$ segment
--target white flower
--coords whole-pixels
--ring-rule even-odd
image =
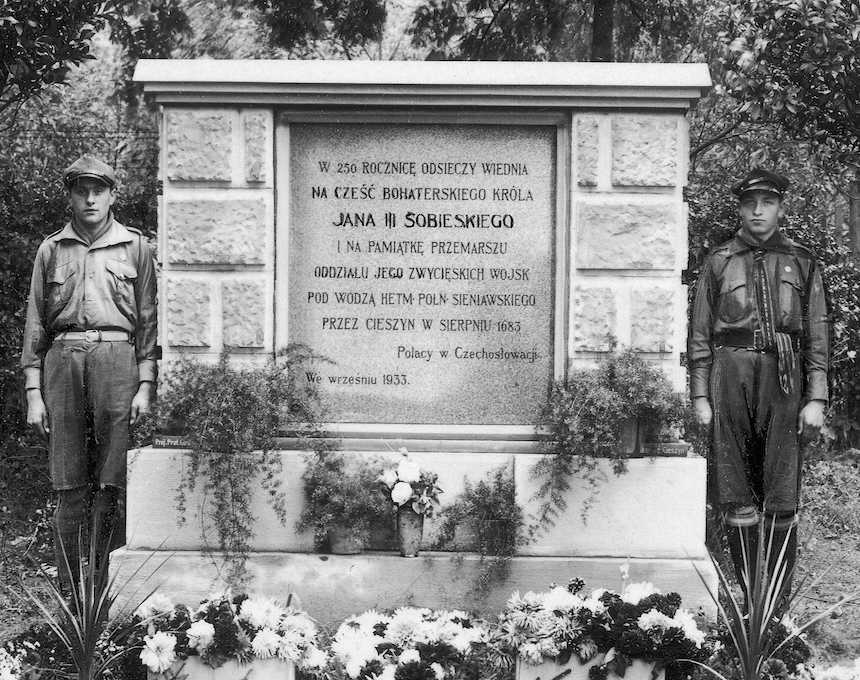
[[[346,624],[342,624],[336,634],[331,646],[332,652],[342,661],[349,676],[356,679],[367,662],[377,659],[376,645],[379,638],[363,630],[350,627]]]
[[[659,594],[661,591],[649,582],[643,582],[630,584],[626,587],[621,595],[621,599],[626,603],[631,604],[638,604],[644,598],[654,594]]]
[[[378,479],[383,483],[390,489],[394,486],[398,480],[397,475],[397,471],[393,468],[389,468],[380,475]]]
[[[637,624],[640,629],[647,632],[655,629],[664,630],[675,625],[675,621],[670,617],[660,612],[656,609],[651,609],[641,615],[637,621]]]
[[[402,647],[419,642],[426,642],[422,634],[422,626],[425,616],[431,613],[429,609],[402,607],[394,612],[391,618],[385,634],[386,640]]]
[[[420,481],[421,474],[419,465],[413,461],[404,458],[397,467],[397,475],[400,481],[410,483]]]
[[[174,605],[169,597],[160,593],[156,592],[151,595],[135,610],[134,615],[144,620],[163,614],[173,613]]]
[[[547,611],[567,613],[582,606],[583,602],[581,598],[562,587],[556,587],[544,594],[543,601],[543,609]]]
[[[140,654],[140,659],[149,669],[152,673],[161,673],[169,669],[176,659],[175,651],[174,651],[177,641],[175,636],[171,634],[163,632],[158,632],[153,635],[144,637],[144,647]]]
[[[304,639],[300,632],[296,630],[288,630],[281,635],[280,645],[278,649],[278,656],[281,660],[294,662],[298,662],[302,655],[302,649],[304,645]]]
[[[406,649],[399,655],[398,660],[399,665],[403,665],[414,662],[420,662],[421,658],[420,653],[417,649]]]
[[[320,669],[325,667],[328,662],[328,656],[324,651],[313,645],[311,645],[308,649],[303,659],[300,664],[303,668],[314,669]]]
[[[278,652],[281,640],[281,637],[272,629],[268,627],[264,627],[255,635],[252,641],[252,649],[255,656],[262,659],[274,658]]]
[[[21,663],[21,654],[14,656],[5,649],[0,648],[0,680],[18,680],[20,674],[22,670]]]
[[[401,506],[411,498],[412,494],[412,488],[410,484],[401,481],[395,484],[391,492],[391,498],[393,502],[399,506]]]
[[[849,350],[845,353],[849,359],[855,359],[857,355],[857,351],[855,350]]]
[[[682,630],[687,638],[695,644],[699,649],[705,643],[705,633],[699,629],[694,617],[690,612],[684,609],[679,609],[673,618],[674,624]]]
[[[240,620],[247,621],[249,625],[255,628],[262,628],[267,627],[273,629],[277,629],[286,612],[282,606],[272,599],[258,598],[250,598],[242,602],[239,615]]]
[[[212,624],[204,620],[193,622],[187,632],[189,646],[200,651],[204,650],[210,646],[214,640],[215,629]]]
[[[433,671],[435,675],[437,680],[442,680],[445,676],[445,672],[440,663],[434,662],[430,666]]]
[[[384,667],[382,672],[377,676],[377,680],[395,680],[397,667],[393,664],[386,664]]]

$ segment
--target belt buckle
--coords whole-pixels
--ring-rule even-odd
[[[86,342],[101,342],[101,330],[95,329],[89,329],[84,332]]]
[[[755,329],[753,333],[753,348],[756,350],[761,351],[765,349],[763,338],[763,334],[761,329]]]

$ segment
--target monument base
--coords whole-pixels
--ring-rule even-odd
[[[511,557],[504,570],[493,571],[475,554],[424,552],[416,559],[405,559],[392,552],[367,552],[357,555],[337,555],[275,552],[252,552],[247,563],[249,575],[248,593],[285,600],[288,593],[293,592],[312,617],[333,630],[345,618],[372,608],[389,609],[404,606],[470,610],[491,618],[503,610],[511,593],[547,590],[552,583],[563,585],[576,576],[584,580],[588,589],[603,587],[620,591],[622,584],[620,569],[625,560],[615,557]],[[156,551],[121,548],[112,554],[111,567],[117,576],[118,598],[115,606],[137,607],[136,600],[155,588],[192,608],[214,591],[224,587],[219,575],[218,555],[192,551]],[[709,592],[716,592],[717,576],[708,559],[655,559],[633,558],[628,561],[631,581],[649,581],[666,593],[674,591],[682,594],[684,606],[693,611],[702,608],[711,619],[717,614]]]

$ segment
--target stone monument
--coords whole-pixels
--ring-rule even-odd
[[[679,391],[686,385],[680,357],[685,335],[686,214],[683,199],[688,149],[686,112],[711,84],[706,65],[434,62],[143,61],[134,76],[162,108],[160,239],[161,342],[166,363],[185,353],[213,361],[229,345],[235,361],[258,361],[292,342],[304,343],[333,361],[304,375],[325,397],[331,416],[324,428],[343,450],[359,455],[388,454],[404,446],[423,467],[439,472],[444,504],[464,485],[503,465],[515,481],[520,505],[533,510],[535,483],[528,474],[541,451],[534,422],[551,383],[574,367],[592,365],[609,350],[612,337],[660,365]],[[280,525],[262,497],[256,499],[259,521],[250,562],[253,589],[275,596],[294,588],[313,615],[331,620],[375,606],[420,605],[500,610],[509,594],[583,576],[590,586],[619,587],[619,566],[630,557],[632,577],[682,592],[690,606],[709,603],[697,570],[715,585],[704,546],[706,461],[691,456],[631,460],[626,476],[610,477],[585,523],[580,519],[582,488],[571,491],[567,518],[514,556],[507,578],[478,602],[467,593],[478,559],[433,552],[421,560],[404,560],[382,551],[353,556],[314,555],[312,536],[291,529],[302,505],[303,451],[283,450],[289,525]],[[208,593],[215,578],[196,520],[178,526],[173,497],[182,461],[182,448],[160,447],[130,452],[127,534],[121,570],[129,574],[153,551],[170,557],[161,571],[175,597],[191,602]]]

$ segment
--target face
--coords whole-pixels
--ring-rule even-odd
[[[115,199],[114,191],[98,180],[91,178],[82,178],[73,184],[69,191],[69,199],[72,210],[79,225],[85,228],[95,229],[104,225],[107,220],[110,209]]]
[[[743,228],[747,233],[760,241],[765,241],[777,230],[779,219],[783,216],[782,202],[779,196],[773,193],[757,191],[745,192],[741,197],[739,207],[739,213],[743,223]]]

